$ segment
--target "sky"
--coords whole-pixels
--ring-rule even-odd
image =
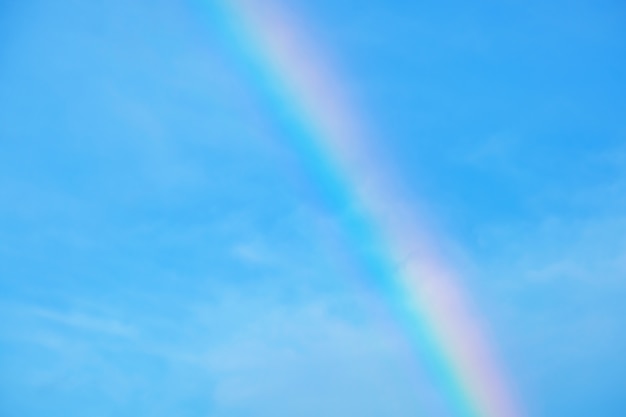
[[[5,417],[63,416],[300,417],[388,416],[461,417],[431,371],[431,366],[380,285],[329,185],[284,122],[284,110],[251,71],[241,49],[234,44],[214,0],[58,1],[0,1],[0,413]],[[626,415],[626,136],[626,6],[617,0],[488,0],[475,2],[378,0],[246,0],[255,11],[271,6],[287,13],[316,48],[318,58],[347,95],[368,148],[377,149],[375,171],[389,171],[390,185],[402,190],[445,266],[452,270],[486,332],[493,353],[523,416],[618,417]]]

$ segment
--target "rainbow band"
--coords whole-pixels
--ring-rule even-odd
[[[412,219],[410,205],[400,197],[404,194],[390,186],[395,183],[383,174],[389,172],[364,145],[366,136],[359,118],[349,112],[353,109],[338,84],[317,54],[319,50],[297,31],[293,21],[269,1],[239,0],[219,0],[211,5],[211,12],[219,23],[256,83],[281,121],[289,126],[294,142],[306,159],[334,202],[346,213],[348,232],[356,239],[367,242],[367,263],[382,281],[394,309],[417,350],[428,358],[434,375],[442,386],[452,412],[459,417],[518,417],[522,414],[512,400],[507,384],[482,331],[480,322],[467,305],[467,298],[457,281],[431,251],[432,244],[424,238],[424,231]]]

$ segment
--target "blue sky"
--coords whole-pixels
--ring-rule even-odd
[[[200,1],[28,1],[0,2],[0,312],[0,415],[5,416],[273,416],[451,416],[444,395],[436,389],[376,290],[368,286],[367,272],[349,244],[341,216],[325,203],[324,191],[275,119]],[[307,23],[310,35],[326,48],[332,66],[353,91],[388,160],[441,235],[444,252],[463,277],[529,416],[623,416],[626,412],[626,108],[626,9],[619,1],[378,1],[282,0],[278,3]]]

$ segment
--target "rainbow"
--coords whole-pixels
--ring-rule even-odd
[[[368,134],[342,86],[327,67],[320,51],[311,40],[303,36],[302,25],[270,1],[238,0],[205,0],[214,22],[219,24],[231,50],[242,60],[248,73],[282,123],[288,126],[296,148],[304,155],[311,170],[332,200],[345,214],[345,225],[356,242],[366,242],[367,262],[383,287],[395,313],[416,349],[426,358],[453,415],[461,417],[521,417],[522,413],[514,400],[503,372],[485,335],[481,321],[469,306],[469,298],[450,269],[433,251],[433,238],[426,238],[425,228],[414,220],[414,207],[397,186],[390,169],[384,166],[374,151],[366,148]]]

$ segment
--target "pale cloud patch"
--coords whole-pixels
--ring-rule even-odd
[[[260,265],[265,265],[270,264],[276,261],[276,255],[265,245],[259,241],[240,242],[232,247],[232,253],[233,257],[238,260],[247,264]]]
[[[509,132],[498,132],[479,141],[469,141],[465,146],[461,146],[454,155],[455,159],[470,166],[484,171],[493,172],[501,175],[516,176],[522,174],[519,157],[522,144],[518,136]]]

